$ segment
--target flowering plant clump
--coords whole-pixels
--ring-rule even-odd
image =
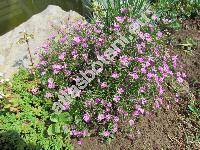
[[[165,95],[167,91],[167,86],[169,82],[174,81],[182,84],[185,74],[180,72],[176,73],[174,70],[177,62],[177,56],[170,56],[170,51],[165,45],[165,35],[156,26],[157,16],[151,17],[150,22],[146,24],[142,24],[133,18],[124,15],[115,17],[115,21],[108,27],[109,33],[102,30],[105,28],[102,22],[97,21],[93,24],[86,23],[79,21],[73,27],[73,34],[67,34],[67,29],[63,28],[56,34],[52,34],[47,42],[43,46],[39,53],[40,61],[37,65],[37,74],[41,79],[41,90],[35,94],[42,94],[46,99],[50,99],[54,102],[58,100],[59,95],[71,94],[71,85],[77,85],[80,91],[75,98],[70,102],[68,101],[64,102],[61,114],[53,113],[54,117],[59,115],[66,116],[65,125],[70,131],[71,136],[76,137],[81,137],[88,136],[92,134],[98,134],[108,138],[113,136],[116,132],[121,131],[122,127],[132,127],[139,116],[148,115],[151,111],[155,111],[164,106],[169,106],[173,99],[167,99]],[[84,77],[82,77],[80,72],[91,70],[91,63],[99,60],[98,56],[102,56],[100,60],[105,62],[101,73],[97,74],[93,80],[88,85],[81,89],[80,87],[84,85],[83,81]],[[112,57],[105,53],[106,49],[113,47],[114,52]],[[139,28],[138,34],[131,34],[129,31],[130,28]],[[124,44],[114,46],[115,41],[120,39]]]

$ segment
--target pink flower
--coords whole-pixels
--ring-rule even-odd
[[[114,30],[117,31],[120,29],[120,25],[116,23],[114,23]]]
[[[54,74],[60,73],[58,72],[62,69],[62,65],[57,64],[53,64],[55,65],[52,65],[53,70]]]
[[[176,68],[177,64],[177,58],[178,60],[177,56],[178,57],[177,55],[173,56],[172,57],[173,67]]]
[[[146,72],[146,68],[141,68],[141,73],[145,74]]]
[[[187,77],[185,73],[182,73],[182,77],[185,78]]]
[[[71,53],[73,57],[73,58],[77,58],[78,54],[77,50],[73,50]]]
[[[119,78],[119,74],[117,72],[113,72],[115,73],[112,73],[111,77],[116,78],[114,79]]]
[[[130,76],[134,79],[138,79],[140,77],[136,74],[138,73],[129,73]]]
[[[114,119],[115,122],[118,122],[119,121],[119,117],[115,116]]]
[[[68,110],[70,107],[70,103],[68,102],[64,102],[63,105],[63,110]]]
[[[156,108],[160,108],[160,105],[158,101],[156,100],[154,103],[154,104]]]
[[[132,120],[133,119],[129,120],[129,125],[132,126],[134,125],[134,121]]]
[[[64,61],[64,60],[66,53],[67,52],[64,52],[60,54],[59,57],[60,60]]]
[[[160,85],[159,87],[159,93],[161,96],[164,92],[164,90]]]
[[[118,96],[115,95],[113,99],[117,104],[121,98],[122,97]]]
[[[141,100],[141,104],[144,105],[147,103],[147,100],[144,98],[139,99]]]
[[[64,43],[67,39],[66,35],[65,37],[64,37],[58,40],[62,43]]]
[[[103,134],[104,137],[106,137],[110,136],[110,132],[108,131],[104,131]]]
[[[145,62],[144,61],[144,58],[140,57],[139,56],[136,60],[141,63]]]
[[[111,118],[111,115],[109,114],[105,116],[105,117],[108,122]]]
[[[62,68],[62,66],[57,64],[53,65],[52,64],[52,68],[56,70],[61,70]]]
[[[116,56],[121,53],[121,50],[119,49],[117,49],[113,52],[114,56]]]
[[[112,107],[112,103],[110,102],[108,102],[107,105],[107,107]]]
[[[48,38],[49,39],[54,39],[56,37],[56,33],[54,32],[55,33],[50,34]]]
[[[101,84],[101,88],[105,88],[109,86],[106,84],[108,83],[104,82],[102,83]]]
[[[152,18],[153,20],[157,20],[159,18],[155,15],[153,15]]]
[[[124,18],[124,17],[117,16],[116,18],[115,16],[116,20],[120,23],[123,23],[125,19]]]
[[[123,88],[119,88],[117,91],[118,94],[123,94],[124,93],[124,89]]]
[[[148,79],[150,80],[153,76],[153,74],[152,73],[148,73],[147,76]]]
[[[78,145],[82,145],[83,143],[80,139],[77,143]]]
[[[104,119],[105,119],[105,115],[103,114],[99,114],[98,117],[99,118],[96,120],[101,121]]]
[[[87,124],[90,120],[90,115],[87,113],[85,113],[83,117],[83,119]]]
[[[95,101],[97,104],[102,101],[101,100],[100,98],[96,98]]]
[[[82,54],[84,60],[87,61],[88,61],[88,53],[83,53],[85,54]]]
[[[77,44],[81,42],[81,40],[80,36],[76,36],[76,38],[75,36],[73,40],[77,43]]]
[[[46,98],[50,98],[54,96],[50,93],[48,91],[45,95]]]
[[[152,38],[150,34],[149,33],[145,33],[144,35],[147,41],[150,42],[152,41]]]
[[[89,134],[88,131],[89,130],[83,130],[82,133],[83,137],[85,137]]]
[[[128,9],[126,8],[121,8],[120,12],[121,10],[121,13],[125,13],[123,14],[128,13]]]
[[[184,80],[182,79],[184,78],[178,77],[177,80],[179,83],[183,83]]]
[[[88,47],[87,43],[83,43],[82,46],[83,48],[87,48]]]
[[[48,88],[51,89],[55,88],[54,79],[53,78],[49,78],[48,81]]]
[[[140,87],[139,92],[144,93],[146,88],[144,87]]]
[[[38,92],[38,88],[35,88],[31,89],[32,94],[36,95]]]
[[[118,126],[119,125],[115,124],[113,126],[112,132],[113,130],[113,134],[114,133],[118,131]]]
[[[129,64],[130,60],[131,59],[127,56],[122,56],[120,57],[120,61],[123,65],[127,66]]]
[[[156,34],[158,39],[160,39],[162,36],[162,32],[158,31],[157,34]]]

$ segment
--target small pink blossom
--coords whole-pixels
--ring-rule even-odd
[[[153,15],[152,18],[153,20],[157,20],[159,18],[155,15]]]
[[[160,108],[160,105],[158,101],[156,100],[154,103],[154,104],[156,108]]]
[[[104,137],[106,137],[110,136],[110,132],[108,131],[104,131],[103,134]]]
[[[141,73],[145,74],[147,72],[146,69],[147,68],[141,68]]]
[[[99,118],[96,120],[101,121],[104,119],[105,119],[105,115],[103,114],[99,114],[98,117]]]
[[[56,33],[54,32],[55,33],[50,34],[48,38],[49,39],[54,39],[56,37]]]
[[[145,98],[141,98],[141,104],[143,105],[147,103],[147,102]]]
[[[120,57],[120,61],[123,65],[127,66],[129,64],[130,60],[131,59],[127,56],[122,56]]]
[[[123,23],[124,21],[124,17],[117,16],[116,18],[115,16],[116,20],[120,23]]]
[[[82,145],[83,143],[80,139],[77,143],[78,145]]]
[[[113,134],[114,133],[118,131],[118,126],[119,125],[115,124],[113,126],[112,132],[113,130]]]
[[[115,73],[112,73],[111,77],[116,78],[114,79],[119,78],[119,74],[117,72],[113,72]]]
[[[101,84],[101,88],[105,88],[109,86],[106,84],[108,83],[104,82],[102,83]]]
[[[183,83],[183,81],[184,81],[182,77],[178,77],[177,80],[179,83]]]
[[[144,35],[147,41],[150,42],[152,41],[152,38],[150,34],[149,33],[145,33]]]
[[[126,8],[121,8],[120,12],[121,10],[121,13],[125,13],[123,14],[128,13],[128,9]]]
[[[119,88],[117,91],[118,94],[123,94],[124,93],[124,89],[123,88]]]
[[[129,73],[130,76],[134,79],[138,79],[140,77],[136,74],[138,73]]]
[[[118,122],[119,121],[119,117],[115,116],[114,119],[115,122]]]
[[[139,92],[142,93],[144,93],[146,89],[143,85],[142,87],[139,88]]]
[[[50,98],[54,96],[50,93],[48,91],[45,95],[46,98]]]
[[[132,120],[133,119],[129,120],[129,125],[132,126],[134,125],[134,121]]]
[[[77,50],[73,50],[71,53],[73,57],[73,58],[77,58],[78,57],[78,53]]]
[[[109,114],[108,113],[105,117],[108,122],[111,118],[111,115]]]
[[[48,88],[51,89],[55,88],[54,79],[53,78],[49,78],[48,81]]]
[[[117,104],[121,98],[122,97],[118,96],[115,95],[113,99]]]
[[[156,34],[158,39],[160,39],[162,36],[163,35],[162,32],[158,31],[157,34]]]
[[[62,110],[68,110],[70,107],[70,102],[65,102],[64,101]]]
[[[64,61],[64,60],[66,53],[67,52],[64,52],[60,54],[59,57],[60,60]]]
[[[32,94],[36,95],[38,92],[38,88],[35,88],[31,89]]]
[[[87,124],[90,120],[90,115],[87,113],[85,113],[83,117],[83,119]]]
[[[73,39],[77,44],[81,42],[81,38],[79,36],[75,36],[77,37],[73,37],[75,38]]]
[[[60,43],[64,43],[67,39],[67,37],[65,36],[63,37],[60,39],[59,38]]]

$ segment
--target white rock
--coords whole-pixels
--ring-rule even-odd
[[[22,34],[20,32],[26,31],[26,33],[34,35],[34,39],[31,39],[29,43],[32,55],[35,53],[36,49],[42,45],[42,44],[54,30],[53,26],[59,27],[63,24],[67,24],[69,21],[74,22],[77,20],[85,20],[82,16],[77,13],[73,11],[66,12],[59,7],[53,5],[49,5],[44,11],[31,17],[31,18],[14,29],[0,37],[0,71],[5,77],[9,77],[16,71],[19,66],[23,66],[28,67],[30,63],[29,57],[27,49],[27,45],[26,43],[22,44],[18,44],[19,39],[22,38]]]

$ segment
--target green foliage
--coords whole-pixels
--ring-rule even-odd
[[[191,18],[198,17],[200,14],[200,0],[154,0],[152,3],[152,5],[154,9],[160,18],[170,19],[170,23],[166,26],[171,27],[176,29],[180,28],[180,26],[179,21],[187,18]]]
[[[51,110],[52,102],[51,103],[47,100],[43,98],[38,94],[37,96],[31,93],[31,89],[36,88],[39,82],[32,74],[30,74],[28,70],[24,69],[20,69],[18,73],[14,75],[10,82],[7,81],[1,84],[0,85],[0,90],[2,90],[5,96],[0,99],[0,105],[1,109],[0,114],[0,138],[1,144],[0,149],[7,149],[5,148],[12,149],[20,150],[27,149],[34,149],[55,150],[64,149],[68,150],[73,148],[70,143],[69,132],[59,132],[60,130],[58,124],[54,125],[54,124],[50,126],[51,122],[56,122],[56,120],[52,114]],[[49,134],[50,130],[53,126],[56,134]],[[63,116],[59,116],[59,120],[60,118]]]
[[[93,12],[93,16],[95,20],[99,20],[105,23],[105,26],[110,26],[114,23],[116,15],[117,16],[122,16],[126,15],[128,17],[138,17],[141,13],[146,11],[147,10],[149,5],[147,0],[127,0],[123,1],[119,0],[96,0],[91,4],[89,6],[90,10]]]

